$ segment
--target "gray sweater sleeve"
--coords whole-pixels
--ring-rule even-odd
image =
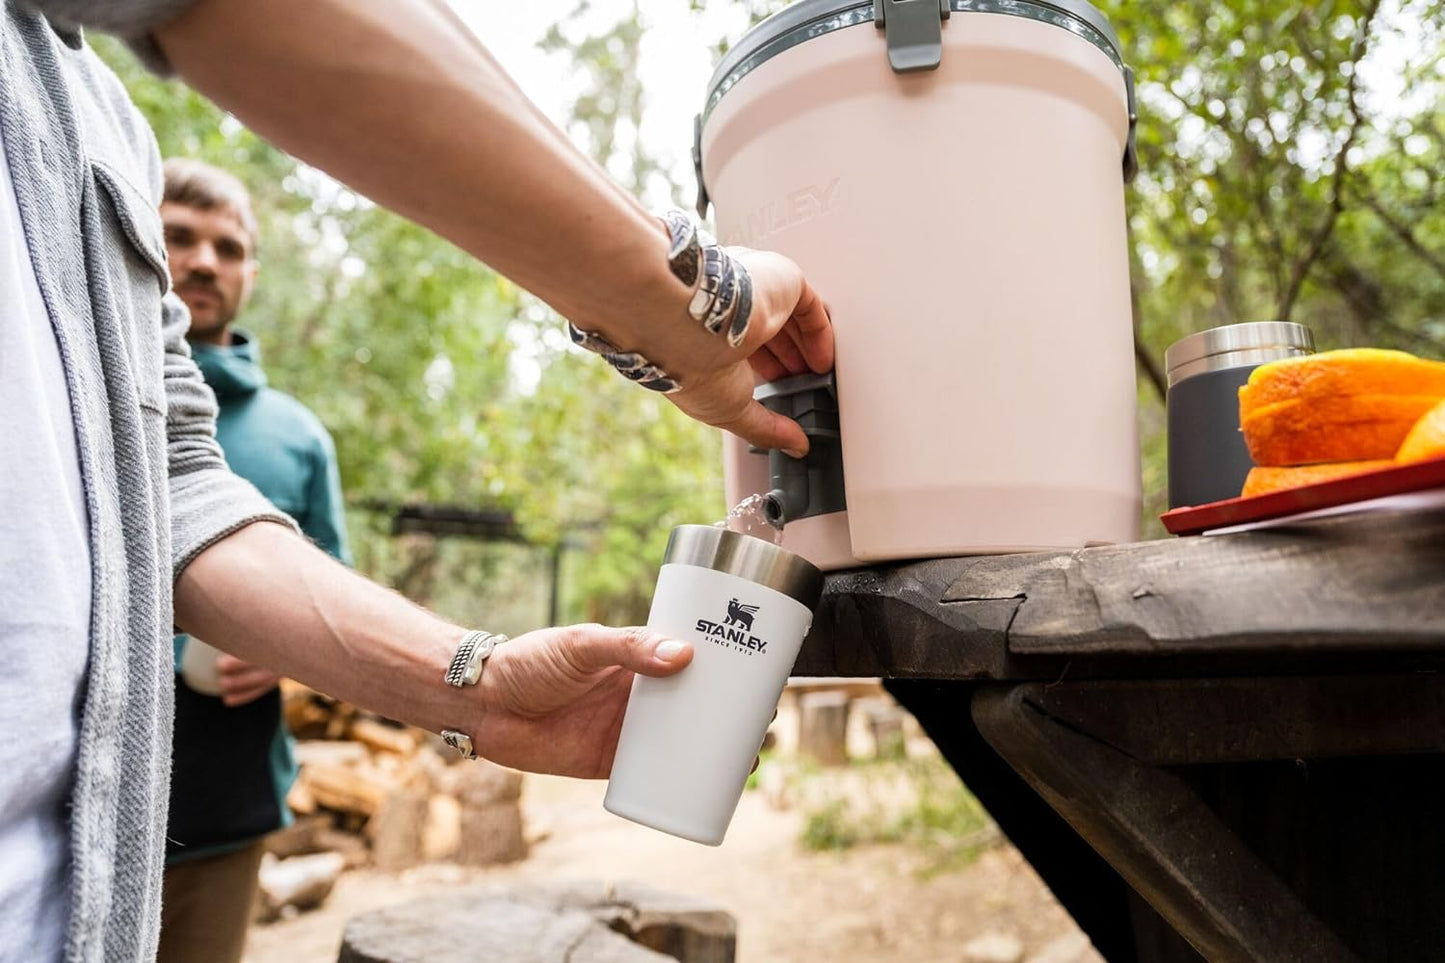
[[[171,72],[169,64],[151,35],[153,30],[176,19],[192,6],[197,0],[22,0],[25,4],[45,15],[50,22],[61,28],[85,28],[113,34],[125,41],[147,66],[158,73],[167,74]]]
[[[177,295],[171,292],[164,297],[164,377],[167,411],[167,451],[169,471],[173,573],[178,576],[196,555],[220,539],[256,521],[277,522],[297,530],[294,520],[277,509],[251,484],[230,472],[214,433],[217,409],[214,396],[192,359],[184,336],[189,324],[189,314]]]

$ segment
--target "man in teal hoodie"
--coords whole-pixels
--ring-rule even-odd
[[[277,675],[181,635],[176,637],[176,721],[159,962],[239,961],[256,889],[263,835],[290,823],[285,797],[297,773],[290,738],[283,723]],[[233,471],[252,482],[271,502],[294,518],[306,535],[332,555],[349,562],[335,454],[331,438],[315,415],[295,399],[268,386],[254,339],[232,325],[249,298],[257,274],[256,225],[248,192],[234,176],[196,160],[172,159],[166,163],[162,217],[173,285],[193,317],[188,338],[196,362],[218,401],[217,438]]]

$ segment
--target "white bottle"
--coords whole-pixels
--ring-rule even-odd
[[[217,662],[221,652],[208,644],[191,636],[186,642],[182,652],[181,665],[182,677],[187,686],[199,693],[211,696],[219,696],[221,692]]]

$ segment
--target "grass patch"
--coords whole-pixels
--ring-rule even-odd
[[[920,850],[925,854],[924,876],[964,867],[1000,839],[996,829],[980,804],[939,756],[859,763],[840,770],[815,770],[796,773],[805,816],[801,844],[812,851],[838,851],[865,844],[903,844]]]

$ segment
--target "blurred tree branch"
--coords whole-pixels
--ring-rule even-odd
[[[1355,145],[1365,119],[1358,103],[1360,71],[1359,67],[1369,50],[1372,37],[1372,29],[1380,4],[1379,0],[1369,0],[1353,48],[1349,62],[1352,67],[1346,84],[1346,97],[1350,114],[1349,127],[1335,158],[1328,207],[1323,219],[1315,231],[1304,253],[1293,265],[1288,286],[1274,316],[1281,320],[1290,320],[1303,283],[1329,241],[1344,207],[1346,179],[1349,171],[1349,153]]]

